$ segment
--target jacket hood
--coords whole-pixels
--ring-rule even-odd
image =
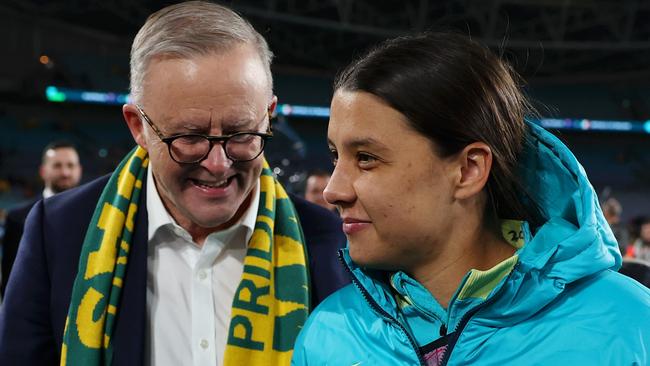
[[[504,326],[522,321],[533,315],[556,298],[570,284],[607,269],[619,270],[622,260],[616,240],[602,213],[596,194],[583,168],[567,147],[557,138],[543,128],[529,122],[529,138],[519,166],[520,176],[529,198],[538,208],[543,216],[543,224],[533,229],[524,223],[525,246],[518,251],[518,263],[494,300],[494,304],[479,312],[476,316],[492,326]]]

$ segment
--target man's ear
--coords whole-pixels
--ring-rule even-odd
[[[143,122],[141,118],[140,114],[137,109],[133,104],[124,104],[122,110],[123,116],[132,135],[136,143],[145,149],[147,149],[146,138],[145,140]]]
[[[273,95],[271,102],[269,106],[269,116],[272,116],[276,109],[278,100],[277,96]]]
[[[464,199],[472,197],[482,191],[486,184],[490,174],[492,162],[492,153],[490,147],[486,144],[482,142],[475,142],[466,146],[457,156],[460,169],[459,179],[456,183],[456,188],[454,192],[454,198],[459,199]]]

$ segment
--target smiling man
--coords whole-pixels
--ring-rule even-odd
[[[123,115],[137,145],[112,174],[35,206],[28,219],[25,234],[0,317],[0,364],[41,365],[215,365],[289,364],[296,336],[312,308],[347,281],[338,263],[336,251],[345,244],[339,219],[329,211],[287,194],[273,176],[264,158],[264,146],[273,136],[270,119],[278,101],[272,90],[270,63],[272,55],[264,39],[246,21],[227,8],[212,3],[195,1],[170,6],[151,15],[134,39],[131,55],[131,103],[123,106]]]

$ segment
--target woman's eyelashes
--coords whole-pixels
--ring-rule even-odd
[[[370,154],[363,152],[358,152],[356,155],[357,161],[360,168],[365,169],[371,168],[375,166],[378,162],[378,158]]]
[[[362,169],[366,169],[374,167],[379,160],[376,156],[365,152],[360,151],[355,153],[355,159],[358,166]],[[339,159],[339,155],[337,150],[330,147],[330,158],[334,167],[337,165]]]

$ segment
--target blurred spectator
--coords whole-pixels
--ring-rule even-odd
[[[628,229],[625,224],[621,220],[622,210],[622,206],[616,198],[610,196],[602,205],[603,213],[619,245],[620,252],[624,255],[626,253],[627,247],[630,242],[630,237]]]
[[[628,246],[625,257],[639,259],[650,263],[650,217],[646,217],[640,224],[639,231],[639,235],[637,239]]]
[[[323,196],[323,192],[329,181],[331,174],[325,171],[317,169],[311,172],[306,180],[305,197],[306,200],[313,203],[323,207],[329,210],[336,212],[336,207],[326,202]]]
[[[82,171],[77,150],[70,142],[58,141],[49,144],[44,148],[39,173],[44,185],[44,191],[33,200],[26,204],[13,209],[8,212],[4,228],[4,235],[2,247],[2,281],[0,291],[3,296],[11,269],[18,250],[19,243],[23,233],[24,221],[31,208],[38,200],[49,197],[55,194],[79,185]]]
[[[625,258],[619,272],[638,281],[650,289],[650,263],[645,261],[640,260],[631,258]]]

